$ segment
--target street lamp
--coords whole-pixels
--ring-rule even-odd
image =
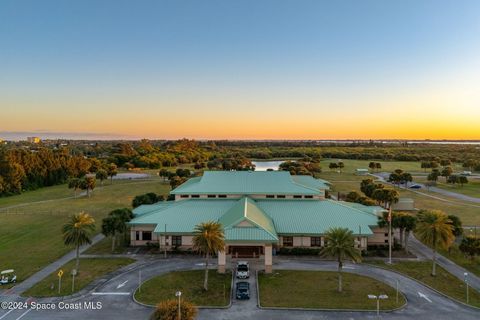
[[[178,320],[181,320],[181,297],[182,293],[181,291],[177,291],[175,294],[176,297],[178,297]]]
[[[380,304],[380,300],[388,299],[388,296],[386,295],[378,295],[369,294],[368,297],[370,299],[376,299],[377,303],[377,316],[379,316]]]
[[[467,305],[469,302],[469,289],[468,278],[468,274],[466,271],[464,274],[464,281],[466,284],[466,295]]]

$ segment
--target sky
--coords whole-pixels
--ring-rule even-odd
[[[480,1],[405,0],[399,1],[340,0],[336,1],[306,0],[218,0],[127,1],[121,0],[41,0],[0,0],[0,136],[20,132],[62,136],[167,139],[187,138],[204,139],[480,139]]]

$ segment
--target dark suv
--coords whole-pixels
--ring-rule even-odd
[[[236,287],[236,298],[240,300],[249,299],[250,299],[249,284],[248,282],[242,281],[241,282],[237,282]]]

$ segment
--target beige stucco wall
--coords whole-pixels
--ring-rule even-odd
[[[388,233],[388,229],[386,228],[374,227],[376,228],[371,228],[373,232],[373,236],[368,237],[368,245],[383,245],[388,244],[384,241],[387,240],[388,240],[388,236],[386,236],[384,235]]]

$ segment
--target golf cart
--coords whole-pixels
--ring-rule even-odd
[[[12,269],[8,269],[10,270],[5,270],[0,272],[0,285],[5,285],[11,283],[16,283],[17,276],[16,275],[14,270]]]

